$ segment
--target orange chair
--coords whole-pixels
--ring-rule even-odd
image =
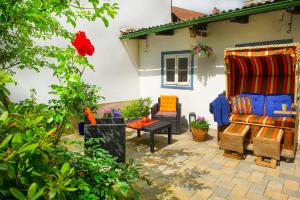
[[[171,132],[176,134],[180,133],[180,127],[181,109],[181,105],[178,100],[178,97],[174,96],[161,95],[158,99],[158,103],[154,104],[151,109],[151,118],[154,119],[163,121],[167,121],[171,122],[172,126]]]

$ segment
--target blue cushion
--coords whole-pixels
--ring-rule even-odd
[[[250,97],[252,101],[252,107],[253,113],[254,115],[258,115],[260,116],[264,115],[264,107],[265,99],[265,95],[261,94],[251,93],[243,93],[239,95],[242,97]]]
[[[289,111],[291,110],[292,100],[291,96],[289,95],[280,95],[276,94],[274,95],[267,95],[266,98],[266,116],[277,117],[291,117],[291,115],[283,114],[274,114],[274,111],[277,110],[282,110],[282,104],[287,104],[287,110]]]

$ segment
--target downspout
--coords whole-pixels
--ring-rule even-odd
[[[171,5],[170,9],[171,21],[172,23],[172,10],[173,0],[171,0]]]

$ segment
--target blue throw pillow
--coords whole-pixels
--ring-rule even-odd
[[[274,94],[270,95],[267,95],[266,98],[266,116],[277,117],[291,117],[291,115],[283,114],[274,114],[274,111],[277,110],[282,110],[282,104],[287,104],[287,110],[290,111],[291,111],[292,99],[290,95],[283,95]]]
[[[251,93],[243,93],[239,95],[242,97],[250,97],[252,101],[252,107],[253,113],[254,115],[258,115],[260,116],[264,115],[264,107],[265,99],[265,95],[261,94]]]

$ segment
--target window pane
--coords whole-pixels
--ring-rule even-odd
[[[175,82],[175,71],[167,71],[166,74],[166,81],[169,82]]]
[[[178,74],[178,82],[187,82],[188,78],[188,71],[179,71]]]
[[[166,61],[166,69],[169,70],[175,70],[175,58],[167,58]]]
[[[188,68],[188,57],[183,57],[185,58],[179,58],[178,61],[178,66],[179,70],[187,70]]]

